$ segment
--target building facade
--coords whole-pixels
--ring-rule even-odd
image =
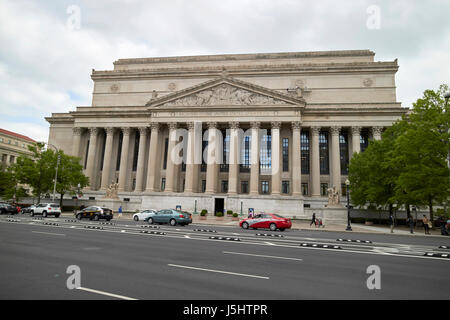
[[[34,140],[26,136],[13,132],[4,129],[0,129],[0,165],[4,168],[11,164],[16,163],[18,157],[24,154],[32,155],[32,153],[28,150],[28,146],[34,143]]]
[[[115,60],[113,70],[101,71],[93,70],[91,76],[94,82],[92,105],[78,107],[70,113],[54,113],[46,119],[50,124],[49,142],[68,153],[79,157],[91,182],[83,196],[102,204],[106,190],[111,183],[118,183],[119,198],[131,209],[148,208],[173,208],[177,205],[188,211],[206,209],[210,212],[229,210],[246,213],[248,209],[277,213],[287,216],[304,217],[308,208],[323,208],[327,201],[328,189],[334,187],[340,195],[345,196],[349,161],[353,153],[364,151],[371,139],[380,139],[382,131],[407,112],[396,100],[395,75],[398,69],[397,61],[375,62],[373,52],[368,50],[346,51],[222,55],[126,59]]]

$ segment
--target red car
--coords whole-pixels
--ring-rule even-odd
[[[291,228],[292,224],[291,219],[287,218],[281,216],[276,214],[265,213],[263,214],[258,214],[251,218],[245,219],[240,222],[240,226],[244,229],[252,228],[255,229],[261,228],[266,229],[270,229],[272,232],[278,229],[281,231]]]

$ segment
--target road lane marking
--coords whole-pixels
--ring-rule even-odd
[[[287,257],[273,256],[266,255],[262,255],[246,253],[233,252],[223,251],[224,254],[228,254],[243,255],[259,257],[261,257],[271,258],[278,259],[293,260],[298,261],[303,261],[303,259]]]
[[[185,266],[172,264],[168,264],[168,266],[182,268],[197,270],[202,271],[210,272],[227,274],[239,276],[249,277],[263,279],[270,279],[269,277],[253,275],[249,274],[238,273],[225,271],[209,269],[193,267],[189,266]]]
[[[42,232],[36,231],[32,231],[32,233],[44,234],[49,235],[63,236],[67,236],[64,234],[54,233]]]
[[[110,293],[102,291],[91,289],[90,288],[78,287],[76,289],[85,291],[98,294],[112,297],[125,300],[139,300],[137,299],[120,295]]]

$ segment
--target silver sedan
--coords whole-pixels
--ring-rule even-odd
[[[157,210],[151,209],[147,210],[144,210],[137,213],[133,215],[133,220],[136,221],[146,221],[157,212]]]

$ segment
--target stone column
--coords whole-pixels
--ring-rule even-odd
[[[88,154],[86,169],[86,174],[88,177],[90,182],[90,186],[91,190],[95,190],[95,162],[96,146],[97,142],[98,128],[94,127],[89,127],[90,136]]]
[[[272,151],[271,155],[272,181],[271,194],[275,195],[279,195],[281,192],[281,179],[280,156],[280,132],[281,122],[277,121],[273,121],[271,124],[271,143]]]
[[[165,192],[175,192],[175,170],[176,166],[173,152],[176,145],[176,137],[177,123],[173,122],[168,124],[169,128],[169,138],[167,158],[166,175],[166,181]]]
[[[293,158],[292,165],[292,194],[297,196],[302,194],[301,189],[301,151],[300,147],[301,141],[301,121],[295,121],[291,123],[292,129],[292,160]]]
[[[310,127],[311,135],[311,171],[310,169],[311,175],[311,193],[312,197],[320,197],[320,164],[319,143],[319,139],[320,127]]]
[[[260,161],[259,156],[259,151],[260,145],[259,136],[260,122],[252,122],[251,125],[252,130],[251,141],[251,159],[250,182],[250,194],[255,195],[259,194],[259,165]]]
[[[376,140],[381,140],[381,135],[383,127],[375,126],[377,127],[372,127],[372,131],[373,139]]]
[[[336,190],[340,196],[341,194],[341,176],[340,153],[340,143],[339,139],[341,127],[330,127],[331,137],[331,154],[332,164],[331,162],[332,168],[332,187],[336,187]]]
[[[81,138],[82,128],[78,127],[73,127],[73,133],[72,156],[79,157],[79,153],[80,145]]]
[[[136,174],[136,186],[135,191],[137,192],[141,192],[145,189],[143,188],[144,178],[144,173],[145,159],[147,139],[147,127],[140,127],[139,130],[140,136],[139,143],[138,158]]]
[[[112,150],[113,146],[113,142],[114,128],[110,127],[106,128],[105,127],[106,135],[105,150],[105,154],[103,163],[102,178],[101,186],[101,190],[106,190],[108,187],[110,183],[109,178],[110,180],[111,158]]]
[[[162,151],[158,149],[159,135],[159,123],[151,123],[150,126],[151,128],[150,147],[147,166],[148,170],[147,175],[146,192],[154,192],[155,190],[156,175],[157,163],[157,156],[160,156]]]
[[[239,142],[240,144],[239,137],[239,122],[230,122],[230,126],[231,130],[230,135],[230,143],[229,166],[228,190],[228,194],[233,195],[237,194],[239,178]]]
[[[123,127],[125,128],[121,128],[123,135],[123,136],[120,165],[119,176],[119,183],[118,191],[125,191],[126,184],[127,178],[128,158],[129,154],[129,145],[131,128],[127,127]]]
[[[361,152],[360,151],[360,139],[361,127],[357,126],[355,126],[351,128],[352,134],[352,154]]]
[[[218,157],[220,153],[218,149],[218,143],[217,138],[218,140],[217,127],[217,122],[208,122],[208,145],[207,162],[206,185],[205,193],[216,193],[217,189],[217,183],[219,170],[218,161],[220,160]]]
[[[190,193],[195,192],[195,183],[198,179],[198,165],[201,164],[201,154],[199,159],[198,150],[198,146],[201,141],[199,141],[196,132],[196,126],[195,122],[188,122],[188,136],[186,160],[185,188],[184,191],[186,193]],[[201,153],[201,147],[200,149],[200,155]]]

